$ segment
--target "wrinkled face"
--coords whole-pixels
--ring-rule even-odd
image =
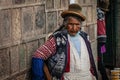
[[[75,36],[80,29],[80,23],[81,25],[80,21],[73,17],[69,17],[68,20],[67,26],[66,27],[68,31],[68,32],[71,36]]]

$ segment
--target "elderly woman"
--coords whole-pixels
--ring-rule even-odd
[[[81,9],[80,5],[76,4],[70,4],[68,10],[62,12],[61,16],[64,18],[62,26],[51,35],[47,41],[43,45],[39,47],[33,55],[32,62],[32,66],[33,80],[46,80],[46,76],[47,78],[47,80],[97,80],[97,73],[93,57],[89,40],[87,35],[85,32],[81,31],[81,22],[85,20],[85,16],[81,13]]]

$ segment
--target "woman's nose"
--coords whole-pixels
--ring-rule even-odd
[[[75,30],[77,26],[74,24],[73,26],[72,24],[72,29]]]

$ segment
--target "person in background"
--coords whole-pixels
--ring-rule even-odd
[[[85,21],[86,18],[85,17],[81,12],[82,9],[81,6],[75,3],[71,4],[70,3],[68,10],[66,10],[61,13],[61,15],[63,19],[63,23],[58,30],[55,31],[48,39],[44,44],[37,49],[33,55],[32,60],[32,80],[98,80],[97,72],[93,56],[90,43],[88,39],[88,35],[84,32],[81,29],[81,25],[83,21]]]
[[[106,72],[105,66],[103,62],[103,56],[106,52],[106,38],[107,38],[106,34],[106,30],[105,15],[106,11],[108,11],[109,1],[110,0],[99,0],[97,10],[97,39],[98,53],[98,70],[99,70],[102,77],[102,80],[109,80],[109,79]]]

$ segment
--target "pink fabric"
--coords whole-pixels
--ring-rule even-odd
[[[97,27],[98,25],[97,29],[97,33],[98,37],[100,35],[106,35],[106,26],[105,28],[106,24],[105,26],[105,20],[97,20]]]
[[[106,52],[106,48],[104,44],[101,48],[101,52],[102,54]]]

